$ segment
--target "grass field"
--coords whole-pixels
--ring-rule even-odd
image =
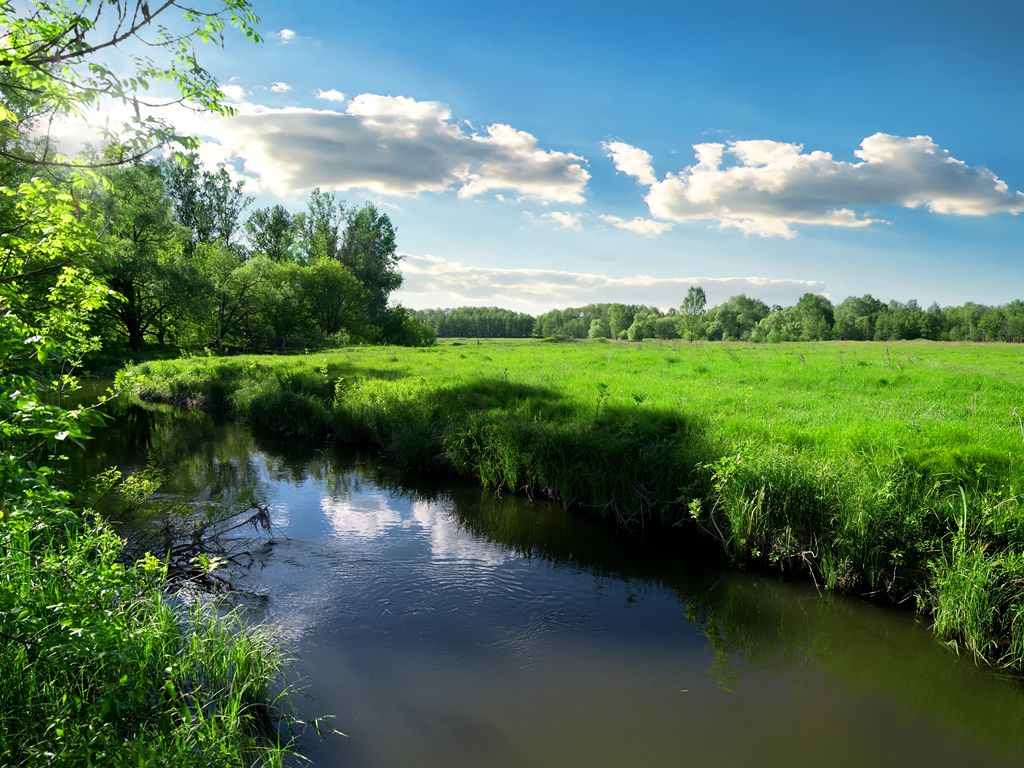
[[[827,588],[914,602],[943,638],[994,664],[1021,669],[1024,662],[1024,530],[1020,495],[1024,489],[1024,350],[1019,346],[917,343],[730,344],[467,342],[422,349],[354,348],[299,357],[198,358],[147,363],[135,368],[131,388],[143,398],[227,411],[263,429],[379,445],[400,464],[454,471],[492,487],[556,498],[569,506],[632,526],[676,526],[708,538],[735,562],[800,574]]]

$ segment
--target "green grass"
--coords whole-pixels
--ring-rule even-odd
[[[123,541],[100,519],[61,506],[59,494],[44,493],[15,505],[4,505],[0,517],[0,707],[0,766],[200,766],[281,765],[290,745],[279,737],[274,719],[279,656],[268,636],[211,604],[185,605],[165,595],[165,565],[151,554],[135,565],[122,563]]]
[[[903,343],[824,343],[804,345],[559,343],[507,342],[437,346],[429,349],[357,348],[301,357],[248,357],[150,362],[138,367],[134,390],[143,398],[228,411],[264,429],[379,445],[401,464],[454,471],[491,487],[556,498],[571,507],[633,526],[679,526],[718,543],[735,562],[803,575],[828,588],[916,603],[940,636],[990,662],[1021,670],[1024,658],[1024,534],[1020,496],[1024,483],[1024,349],[1010,345]]]

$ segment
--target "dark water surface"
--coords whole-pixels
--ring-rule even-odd
[[[80,476],[114,464],[128,470],[155,461],[167,474],[166,495],[241,507],[255,499],[270,506],[275,534],[255,539],[256,564],[237,575],[238,584],[266,596],[247,603],[258,619],[272,624],[310,698],[296,702],[303,716],[331,713],[348,737],[302,745],[318,766],[667,766],[702,765],[955,766],[1024,765],[1024,690],[946,651],[907,613],[816,593],[813,588],[735,572],[564,513],[557,505],[504,497],[446,478],[413,476],[390,470],[377,455],[344,453],[327,444],[269,439],[202,415],[128,407],[74,462]]]

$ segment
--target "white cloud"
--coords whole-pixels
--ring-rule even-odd
[[[293,41],[296,37],[296,31],[287,28],[283,28],[275,33],[276,35],[282,43],[286,44]]]
[[[232,102],[239,102],[243,100],[247,94],[244,88],[236,84],[227,83],[229,84],[221,84],[219,87],[226,99]]]
[[[543,214],[541,218],[546,220],[559,229],[578,231],[582,230],[582,216],[578,213],[558,211],[551,211],[553,212]]]
[[[648,186],[656,183],[656,177],[653,168],[651,155],[644,150],[620,141],[603,142],[602,147],[607,151],[613,162],[617,171],[635,177],[639,183]]]
[[[347,99],[344,93],[336,89],[326,89],[328,90],[317,89],[316,98],[321,100],[342,103]]]
[[[491,124],[481,132],[469,131],[442,102],[360,93],[341,109],[293,107],[274,108],[250,103],[237,104],[234,118],[199,117],[182,110],[180,128],[218,146],[221,153],[241,161],[254,186],[284,196],[298,194],[318,186],[328,190],[362,189],[388,196],[455,190],[463,199],[501,190],[546,203],[581,203],[589,176],[585,159],[572,153],[542,149],[536,137],[505,124]]]
[[[660,221],[638,217],[628,220],[612,215],[600,215],[601,220],[618,228],[649,237],[655,237],[668,231],[672,228],[672,224]]]
[[[863,140],[852,162],[834,159],[830,153],[822,151],[805,152],[803,145],[765,140],[694,144],[696,163],[656,181],[645,152],[618,142],[606,145],[618,170],[628,173],[650,188],[645,199],[654,217],[674,221],[706,220],[750,234],[791,238],[796,235],[791,225],[809,224],[842,227],[866,227],[880,221],[864,209],[876,209],[888,206],[923,207],[934,213],[979,216],[1002,212],[1017,214],[1024,211],[1024,192],[1014,192],[988,168],[968,166],[926,136],[908,137],[877,133]]]
[[[292,89],[291,85],[285,82],[277,81],[270,86],[270,90],[276,93],[285,93],[291,91]]]
[[[717,304],[736,294],[744,293],[772,304],[792,305],[806,292],[825,293],[825,285],[822,281],[774,279],[755,276],[745,277],[660,277],[645,275],[615,276],[545,269],[479,267],[428,255],[406,255],[402,263],[404,282],[396,297],[406,306],[417,308],[469,305],[484,306],[501,306],[519,311],[538,313],[554,308],[615,301],[655,305],[664,309],[679,305],[690,286],[699,285],[705,288],[710,306]]]

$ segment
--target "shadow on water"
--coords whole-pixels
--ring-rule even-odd
[[[781,764],[799,754],[830,765],[1014,765],[1024,760],[1024,740],[1019,725],[1024,699],[1019,686],[946,653],[909,614],[815,592],[813,588],[730,571],[671,540],[626,534],[605,524],[567,514],[558,505],[508,498],[434,474],[394,469],[375,453],[345,451],[316,440],[285,440],[193,413],[126,406],[72,463],[79,478],[113,465],[129,470],[154,462],[166,475],[163,494],[223,502],[252,497],[273,509],[283,541],[262,565],[241,579],[270,597],[263,618],[282,626],[281,636],[309,682],[309,713],[336,712],[349,740],[306,746],[319,765],[457,765]]]

